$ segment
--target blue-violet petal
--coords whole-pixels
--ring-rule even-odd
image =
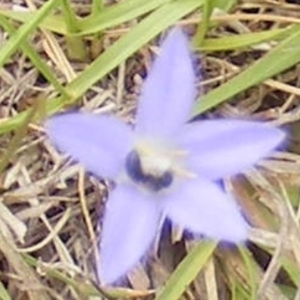
[[[231,197],[223,192],[221,188],[216,184],[205,179],[199,178],[187,181],[178,188],[170,197],[166,196],[164,204],[166,215],[175,223],[195,234],[201,234],[216,240],[222,240],[236,243],[245,241],[247,238],[248,226],[238,207]]]
[[[178,135],[178,139],[180,147],[187,152],[187,168],[192,171],[203,177],[214,180],[233,175],[245,171],[267,155],[282,143],[285,137],[285,133],[281,130],[264,123],[250,121],[234,120],[213,120],[211,121],[205,121],[190,123],[184,126],[182,133]]]
[[[101,115],[101,116],[88,113],[69,113],[55,116],[46,121],[45,126],[46,132],[50,138],[59,149],[70,156],[75,160],[83,164],[86,169],[98,176],[112,178],[118,174],[124,165],[124,160],[126,155],[131,148],[133,143],[133,134],[130,128],[124,123],[112,116]]]
[[[192,62],[187,39],[181,30],[175,28],[169,34],[164,42],[162,43],[160,55],[156,59],[143,86],[141,96],[139,102],[136,119],[136,128],[137,132],[143,135],[149,135],[152,137],[165,137],[176,133],[182,124],[188,121],[189,115],[192,109],[192,105],[195,98],[195,79]]]
[[[154,196],[150,193],[145,193],[138,189],[133,185],[120,184],[116,189],[112,191],[107,204],[104,219],[102,235],[100,246],[101,256],[100,263],[97,267],[100,280],[104,284],[109,284],[114,282],[124,275],[131,268],[137,263],[146,252],[154,238],[158,228],[160,213],[160,203],[151,198]]]

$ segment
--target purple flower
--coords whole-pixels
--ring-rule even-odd
[[[178,28],[171,32],[162,45],[161,54],[154,63],[152,70],[144,84],[136,116],[136,124],[133,129],[113,116],[84,113],[71,113],[54,116],[46,122],[46,132],[59,149],[84,165],[86,169],[101,177],[106,177],[115,181],[117,185],[110,193],[106,209],[100,246],[101,259],[97,267],[102,283],[109,284],[114,282],[136,264],[150,246],[158,230],[158,225],[162,218],[168,217],[175,223],[196,234],[200,234],[216,240],[224,240],[236,243],[246,241],[248,225],[233,200],[215,182],[226,176],[232,176],[250,167],[273,150],[283,141],[285,134],[280,130],[262,123],[238,120],[216,120],[187,123],[191,112],[195,95],[195,77],[186,38]]]

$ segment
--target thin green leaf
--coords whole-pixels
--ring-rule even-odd
[[[212,14],[214,7],[214,0],[205,0],[204,3],[202,13],[201,24],[200,22],[194,39],[194,40],[196,44],[197,45],[201,46],[203,42],[207,31],[209,27],[209,23],[211,14]]]
[[[153,291],[149,290],[150,291],[133,289],[118,287],[105,287],[103,288],[97,285],[92,283],[92,281],[87,280],[88,278],[83,280],[79,278],[74,278],[69,276],[57,269],[45,266],[43,266],[43,270],[48,278],[54,278],[63,283],[73,288],[85,299],[89,297],[97,297],[104,296],[108,299],[114,299],[112,298],[122,299],[127,298],[125,299],[144,297],[153,294]],[[32,256],[24,253],[22,256],[27,264],[32,267],[36,268],[41,264],[38,260]]]
[[[190,13],[202,4],[202,0],[182,0],[169,3],[156,10],[137,25],[130,31],[119,39],[108,49],[101,55],[83,72],[78,75],[71,83],[66,86],[66,91],[70,96],[69,98],[63,97],[52,99],[47,101],[47,114],[51,114],[57,111],[66,105],[70,105],[86,92],[94,83],[98,81],[119,65],[122,62],[162,31],[184,16]],[[17,115],[9,120],[3,122],[0,126],[0,134],[10,131],[18,127],[28,112],[24,112]]]
[[[267,54],[245,70],[221,86],[213,90],[202,98],[202,100],[197,102],[194,108],[193,115],[197,115],[229,99],[242,91],[255,85],[297,64],[300,60],[300,27],[298,26],[298,30],[285,39],[276,47]]]
[[[39,55],[33,47],[25,40],[19,45],[19,46],[26,56],[30,59],[32,63],[47,80],[54,86],[57,91],[63,95],[65,94],[65,92],[64,88],[59,82],[56,78],[52,71],[45,62],[41,59]],[[9,35],[13,35],[15,32],[15,30],[12,25],[8,22],[6,18],[1,15],[0,16],[0,24],[5,30]]]
[[[78,31],[78,20],[75,14],[73,8],[72,10],[71,4],[69,0],[61,0],[62,14],[66,25],[69,33],[74,33]]]
[[[282,265],[285,270],[288,274],[290,278],[294,283],[294,284],[298,284],[299,283],[300,273],[299,266],[297,266],[293,260],[289,258],[285,257],[282,257],[281,260]]]
[[[0,174],[2,173],[4,169],[5,169],[17,150],[20,143],[25,136],[27,132],[29,123],[31,122],[34,117],[34,115],[39,113],[39,112],[43,110],[43,106],[45,106],[44,102],[42,101],[37,100],[34,104],[32,108],[30,108],[29,113],[26,114],[26,116],[21,124],[17,129],[14,135],[11,139],[9,144],[7,147],[6,151],[2,154],[0,162]]]
[[[201,20],[197,28],[197,30],[193,40],[193,45],[198,47],[203,45],[204,39],[205,36],[208,29],[211,25],[210,19],[211,15],[212,14],[214,9],[217,8],[223,11],[227,11],[234,5],[236,1],[234,0],[206,0],[204,2]]]
[[[2,47],[0,53],[0,67],[2,67],[6,61],[18,48],[20,43],[27,38],[28,38],[28,36],[49,13],[54,7],[57,7],[60,0],[50,0],[39,9],[31,20],[21,26],[15,33]]]
[[[83,72],[73,81],[68,85],[67,89],[71,91],[77,97],[81,96],[82,94],[96,82],[102,78],[139,49],[162,31],[184,16],[191,12],[201,5],[201,1],[197,0],[182,0],[172,2],[161,7],[155,11],[118,40],[106,51],[101,55]]]
[[[17,278],[22,282],[23,282],[25,287],[28,283],[36,288],[30,288],[23,291],[27,293],[24,294],[24,298],[30,300],[34,299],[43,300],[50,300],[50,297],[47,291],[37,277],[37,272],[26,263],[21,255],[16,250],[15,244],[3,234],[2,230],[0,230],[0,249],[2,257],[6,260],[10,267],[15,273]]]
[[[230,292],[232,293],[231,298],[231,300],[251,300],[250,296],[247,292],[242,285],[237,282],[236,282],[232,284],[230,288]]]
[[[85,43],[82,38],[82,37],[72,35],[79,31],[79,21],[76,15],[75,14],[73,9],[69,0],[61,0],[62,11],[69,35],[68,33],[65,37],[66,43],[66,50],[69,58],[74,60],[81,61],[86,61],[88,54]]]
[[[99,14],[95,15],[95,14],[81,21],[80,26],[80,30],[79,35],[83,35],[97,33],[106,29],[123,23],[143,15],[152,11],[171,1],[169,0],[158,0],[154,1],[144,0],[132,0],[128,1],[123,1],[116,4],[103,9]]]
[[[41,28],[46,29],[50,31],[64,35],[69,34],[65,20],[64,20],[62,15],[52,15],[48,14],[45,18],[39,25]],[[0,9],[0,15],[4,16],[13,20],[18,21],[23,23],[27,23],[28,22],[34,18],[37,12],[37,11],[31,12],[33,11],[16,11],[10,10]]]
[[[258,287],[256,283],[255,276],[255,268],[253,265],[253,259],[251,255],[248,250],[243,247],[239,246],[238,248],[242,258],[243,258],[248,275],[248,281],[250,289],[251,295],[250,297],[249,295],[249,300],[256,300],[256,292]]]
[[[92,0],[92,10],[91,8],[92,13],[90,14],[94,15],[100,13],[104,7],[104,3],[103,0]]]
[[[247,47],[259,44],[267,41],[274,40],[286,37],[288,33],[289,34],[295,31],[295,26],[285,28],[269,30],[265,31],[235,35],[230,36],[211,39],[205,39],[200,47],[195,47],[196,50],[205,51],[220,51],[233,50]]]
[[[148,13],[171,1],[169,0],[158,0],[154,1],[144,0],[126,0],[113,5],[103,8],[100,13],[94,14],[78,22],[77,27],[78,30],[77,35],[83,35],[97,33],[103,30],[120,24]],[[67,35],[71,33],[68,29],[66,22],[62,16],[53,15],[49,15],[41,22],[40,26],[45,29],[64,35]],[[18,21],[25,23],[32,19],[36,13],[34,12],[22,12],[7,10],[0,10],[0,14]]]
[[[216,243],[210,242],[201,242],[194,247],[174,271],[163,289],[154,300],[174,300],[179,299],[186,289],[196,277],[200,271],[204,266],[213,253],[216,247]]]
[[[7,291],[4,286],[2,282],[0,280],[0,300],[12,300],[12,299]]]
[[[213,7],[216,7],[225,12],[226,12],[230,11],[233,6],[237,4],[237,0],[215,0],[211,1],[213,2]]]

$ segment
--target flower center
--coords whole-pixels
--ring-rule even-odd
[[[172,171],[167,166],[165,161],[159,161],[159,159],[151,157],[144,157],[139,154],[137,150],[133,150],[127,155],[125,163],[125,168],[128,175],[134,182],[141,184],[151,191],[157,192],[163,189],[167,188],[172,184],[174,175]],[[156,167],[154,162],[160,163],[160,166],[156,165]]]

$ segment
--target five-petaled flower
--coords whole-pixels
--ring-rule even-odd
[[[99,176],[111,179],[116,182],[116,186],[110,193],[105,213],[100,248],[100,262],[96,262],[101,282],[105,284],[113,283],[135,265],[150,246],[157,232],[161,219],[167,217],[176,224],[196,234],[200,234],[216,240],[222,240],[238,243],[246,240],[249,227],[234,201],[215,182],[226,176],[234,175],[250,167],[277,147],[283,140],[285,135],[281,130],[259,122],[236,120],[211,120],[187,123],[195,97],[195,77],[186,38],[180,29],[174,29],[165,40],[161,48],[161,52],[144,84],[138,107],[134,129],[113,116],[76,112],[53,116],[45,124],[47,134],[60,150],[68,154],[75,160],[83,164],[87,170]]]

